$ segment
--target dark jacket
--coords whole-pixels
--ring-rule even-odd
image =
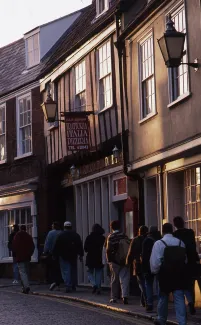
[[[178,230],[174,232],[174,236],[179,239],[185,244],[187,257],[188,261],[188,264],[192,265],[199,261],[199,258],[196,247],[195,235],[193,230],[192,229],[188,229],[184,228],[182,229],[178,229]]]
[[[150,265],[150,259],[152,251],[155,241],[162,239],[159,231],[152,234],[148,234],[146,238],[144,240],[142,244],[142,255],[141,259],[142,263],[142,272],[145,274],[151,274]]]
[[[28,262],[31,260],[31,256],[33,255],[35,247],[33,240],[31,235],[30,235],[25,231],[19,231],[15,236],[12,243],[12,250],[14,253],[16,257],[16,261],[17,263],[24,262]]]
[[[116,258],[116,254],[118,250],[120,241],[125,238],[128,238],[125,234],[119,231],[118,232],[114,232],[109,235],[107,239],[106,250],[107,261],[110,263],[114,263],[119,264],[119,263]]]
[[[142,266],[141,262],[142,250],[143,241],[145,240],[146,236],[138,236],[134,238],[131,243],[130,246],[127,258],[127,264],[132,264],[133,262],[133,275],[138,275],[142,274]]]
[[[81,257],[84,255],[82,242],[80,236],[73,230],[63,230],[58,236],[55,243],[53,250],[53,255],[58,257],[62,257],[63,259],[68,261],[72,261],[76,259],[78,255]]]
[[[8,248],[10,252],[11,250],[13,258],[15,259],[15,257],[16,257],[14,252],[12,250],[12,246],[13,240],[15,236],[17,233],[17,231],[14,231],[9,235]]]
[[[99,268],[103,267],[102,258],[102,254],[103,246],[105,242],[105,238],[103,235],[104,231],[101,226],[101,228],[100,231],[94,231],[86,238],[84,246],[84,249],[87,254],[86,259],[86,266],[88,266],[90,268]],[[102,228],[102,232],[101,230]]]

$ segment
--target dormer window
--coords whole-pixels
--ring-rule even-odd
[[[39,33],[36,33],[32,35],[31,36],[26,38],[26,52],[27,68],[29,68],[38,64],[39,64],[40,60],[40,55],[39,38]]]
[[[101,15],[103,13],[107,10],[109,9],[109,0],[96,0],[96,6],[97,16]]]

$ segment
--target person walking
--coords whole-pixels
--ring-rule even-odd
[[[76,290],[76,286],[77,282],[76,278],[77,270],[77,257],[79,256],[80,261],[83,261],[84,252],[82,242],[80,236],[72,228],[71,222],[67,221],[64,224],[64,230],[58,236],[55,243],[53,250],[53,256],[59,258],[61,272],[63,280],[65,284],[67,293],[72,292],[72,290]]]
[[[13,276],[14,278],[12,283],[14,284],[18,284],[19,278],[19,272],[18,265],[17,265],[15,253],[13,252],[12,247],[13,240],[15,236],[19,230],[19,226],[20,225],[17,224],[13,225],[13,228],[11,234],[9,235],[8,248],[11,253],[12,253],[13,263]]]
[[[14,252],[17,264],[18,264],[19,272],[22,284],[22,293],[28,294],[30,290],[29,279],[29,266],[31,258],[34,252],[35,247],[32,236],[27,233],[26,231],[26,227],[25,225],[21,225],[20,227],[20,231],[16,234],[13,240],[12,247],[13,252]]]
[[[153,287],[155,276],[151,273],[150,264],[150,259],[152,251],[154,244],[156,241],[161,239],[161,235],[156,226],[150,226],[149,231],[146,238],[144,240],[142,244],[142,271],[144,278],[145,282],[146,296],[146,310],[147,312],[151,312],[153,311],[153,307],[154,295]]]
[[[56,221],[52,223],[52,230],[50,231],[49,232],[46,238],[44,246],[44,250],[43,255],[47,257],[49,270],[50,270],[50,278],[51,284],[49,290],[52,291],[56,286],[59,287],[61,282],[61,275],[60,266],[58,258],[54,258],[53,255],[53,249],[56,242],[56,240],[58,236],[61,232],[61,228],[58,222],[57,223]]]
[[[105,232],[103,228],[98,224],[94,224],[92,228],[92,232],[87,237],[85,241],[84,248],[85,252],[87,253],[86,260],[86,265],[88,268],[88,277],[91,284],[93,288],[92,293],[95,293],[100,294],[102,275],[103,264],[102,257],[103,246],[105,242],[105,238],[103,235]]]
[[[179,216],[178,216],[173,219],[173,221],[174,225],[177,230],[174,232],[174,236],[179,239],[185,244],[188,263],[187,263],[189,279],[188,284],[188,288],[189,289],[185,290],[185,295],[188,302],[189,310],[189,311],[191,315],[195,315],[196,311],[195,306],[195,274],[196,264],[200,262],[200,261],[196,248],[195,234],[193,230],[185,228],[185,226],[183,218]]]
[[[179,325],[186,325],[186,310],[184,292],[186,285],[187,275],[185,271],[186,267],[186,252],[185,245],[182,241],[178,239],[173,236],[173,226],[169,223],[163,224],[163,239],[156,241],[153,247],[151,255],[150,262],[151,272],[154,274],[158,274],[160,292],[159,296],[158,309],[158,316],[154,323],[157,325],[165,325],[167,320],[168,314],[168,297],[171,292],[174,298],[174,303],[176,314],[177,320]]]
[[[111,275],[111,298],[110,303],[116,303],[119,296],[119,281],[120,283],[121,291],[123,302],[124,304],[128,304],[129,288],[130,273],[130,269],[128,265],[126,265],[126,259],[128,252],[130,241],[126,235],[120,231],[120,223],[117,219],[116,221],[112,221],[110,225],[111,229],[111,234],[108,236],[106,246],[106,254],[108,263],[109,263]]]
[[[146,296],[145,281],[144,276],[142,270],[142,246],[145,239],[147,235],[148,229],[147,227],[143,225],[139,228],[138,232],[138,236],[133,239],[130,245],[130,246],[127,258],[127,264],[129,265],[133,264],[133,275],[137,277],[137,281],[141,292],[141,304],[144,308],[146,305]]]

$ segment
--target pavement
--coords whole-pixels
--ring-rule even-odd
[[[65,287],[61,286],[60,290],[49,291],[49,285],[35,283],[31,283],[31,291],[35,296],[46,297],[57,299],[64,300],[75,303],[80,303],[86,306],[91,306],[96,307],[100,309],[109,310],[120,314],[132,316],[149,321],[153,321],[156,317],[156,302],[155,304],[153,313],[146,313],[143,307],[141,307],[139,301],[139,297],[130,296],[129,300],[129,305],[124,305],[121,300],[116,304],[109,304],[109,290],[102,290],[101,295],[95,295],[91,293],[91,288],[82,287],[78,287],[76,292],[70,293],[65,293]],[[14,292],[20,292],[20,285],[12,285],[12,281],[9,279],[0,279],[0,292],[4,287],[4,290],[11,290]],[[188,324],[190,325],[201,324],[201,309],[197,309],[197,312],[195,316],[188,315]],[[174,305],[171,303],[169,303],[169,307],[168,320],[167,324],[173,325],[177,324],[174,309]]]

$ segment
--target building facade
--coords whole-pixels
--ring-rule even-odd
[[[201,48],[196,35],[200,34],[200,2],[188,0],[184,1],[144,1],[140,10],[137,2],[128,9],[125,5],[121,9],[123,31],[118,41],[119,45],[123,44],[125,53],[122,58],[126,63],[126,68],[123,73],[129,85],[124,94],[127,99],[129,115],[129,150],[130,172],[139,175],[144,181],[145,220],[147,225],[157,225],[161,230],[163,222],[172,222],[175,216],[182,216],[185,220],[186,227],[194,229],[199,254],[201,254],[201,205],[200,201],[201,129],[199,121],[200,111],[200,84],[201,78],[200,69],[197,71],[185,64],[200,58]],[[182,62],[185,63],[176,68],[166,68],[157,40],[161,38],[166,29],[167,18],[170,14],[177,30],[186,34],[186,38]]]

